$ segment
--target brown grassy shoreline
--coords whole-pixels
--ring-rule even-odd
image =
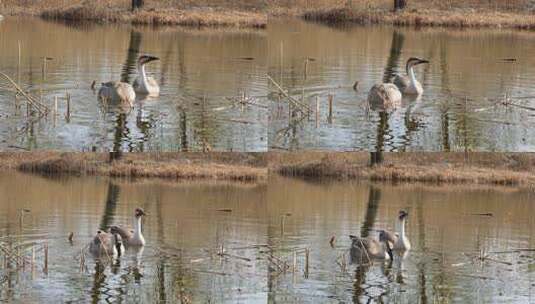
[[[134,12],[123,10],[109,11],[85,5],[75,5],[73,6],[43,11],[40,15],[43,19],[74,21],[90,21],[114,23],[129,23],[139,25],[173,25],[193,27],[224,27],[247,28],[254,28],[261,29],[267,27],[267,16],[261,13],[222,9],[220,10],[205,10],[201,9],[195,10],[164,9],[141,10]]]
[[[129,5],[130,1],[112,1],[106,0],[84,1],[74,1],[68,4],[63,1],[56,0],[42,1],[32,3],[19,0],[8,0],[0,6],[0,14],[11,16],[37,16],[49,20],[61,20],[75,22],[124,23],[143,25],[201,27],[221,27],[261,29],[267,27],[267,13],[252,8],[244,1],[243,5],[239,3],[231,6],[224,6],[209,5],[209,0],[206,5],[182,4],[180,0],[176,3],[146,0],[145,8],[132,12]]]
[[[301,152],[293,153],[281,152],[257,153],[214,152],[206,153],[126,153],[121,160],[110,162],[108,153],[14,152],[0,152],[0,170],[15,170],[46,175],[93,175],[138,178],[164,178],[172,180],[207,180],[265,182],[269,175],[279,175],[308,179],[349,179],[399,183],[460,184],[496,185],[535,187],[535,153],[384,153],[384,164],[372,167],[369,166],[369,152]]]
[[[535,186],[535,154],[531,153],[393,153],[384,153],[384,164],[377,166],[369,167],[369,153],[357,152],[336,153],[322,152],[302,152],[300,153],[271,153],[268,160],[270,171],[286,176],[310,179],[331,178],[394,182],[406,182],[433,183],[466,184],[526,186],[530,187]]]
[[[347,6],[348,0],[319,0],[315,1],[295,0],[291,1],[279,0],[173,0],[165,1],[147,0],[144,8],[133,13],[130,9],[130,1],[124,0],[83,0],[68,2],[61,0],[35,1],[5,0],[0,3],[0,15],[30,15],[55,20],[142,24],[147,25],[171,25],[201,27],[266,28],[270,17],[299,17],[306,20],[334,24],[342,23],[369,24],[379,24],[401,26],[414,26],[472,28],[490,28],[535,29],[535,17],[532,13],[529,2],[516,0],[501,4],[497,3],[493,4],[482,1],[462,1],[452,0],[448,2],[415,0],[409,1],[409,7],[398,13],[392,12],[392,1],[353,1],[353,5]]]
[[[267,179],[267,170],[263,154],[253,153],[131,153],[126,154],[119,160],[109,162],[109,157],[107,153],[72,153],[50,152],[25,152],[19,153],[5,152],[0,154],[0,170],[17,170],[23,172],[34,173],[46,175],[59,175],[63,174],[78,175],[92,175],[137,178],[163,178],[181,180],[219,180],[253,182],[260,182]]]
[[[346,23],[352,23],[364,25],[370,25],[379,24],[400,26],[431,27],[477,28],[503,28],[529,30],[535,29],[535,16],[531,13],[484,10],[454,10],[420,9],[406,10],[396,13],[385,10],[373,10],[352,9],[345,7],[339,7],[337,8],[331,8],[311,10],[304,12],[300,15],[303,19],[311,21],[323,22],[331,24]]]

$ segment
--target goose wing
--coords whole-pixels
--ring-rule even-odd
[[[385,109],[397,107],[401,104],[402,96],[401,92],[396,85],[389,83],[384,83],[380,84],[377,84],[372,87],[368,95],[368,101],[370,105],[374,108]]]
[[[98,93],[98,97],[100,101],[123,102],[130,103],[132,106],[135,99],[135,93],[133,87],[129,84],[124,82],[116,81],[109,81],[111,82],[102,83]]]
[[[133,231],[120,226],[111,226],[110,230],[112,233],[116,233],[120,235],[122,239],[123,240],[127,242],[132,239],[133,235]]]
[[[398,233],[395,233],[391,231],[385,230],[383,230],[386,238],[389,243],[391,247],[396,243],[399,237]]]
[[[89,245],[89,249],[90,253],[96,256],[104,256],[106,255],[113,256],[114,253],[113,238],[112,234],[101,231],[99,230]]]

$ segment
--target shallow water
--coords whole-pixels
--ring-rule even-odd
[[[164,150],[169,151],[186,150],[267,151],[266,65],[267,53],[265,31],[203,30],[172,28],[153,29],[106,25],[70,25],[33,19],[6,18],[0,25],[0,69],[36,96],[42,96],[48,106],[54,108],[54,97],[59,96],[58,117],[34,121],[26,119],[26,106],[16,109],[14,94],[8,91],[5,79],[0,79],[0,113],[2,120],[0,126],[1,148],[88,150],[93,148],[132,151]],[[159,98],[149,99],[138,98],[132,111],[126,113],[116,108],[105,108],[98,104],[95,92],[90,89],[92,81],[99,83],[114,80],[122,80],[132,83],[137,74],[135,65],[137,56],[146,53],[157,56],[162,60],[147,65],[148,72],[160,83],[161,91]],[[67,105],[63,98],[67,91],[71,96],[71,115],[69,123],[64,117]],[[242,106],[237,102],[244,94],[249,104]],[[46,63],[46,72],[43,73],[43,57],[54,58]]]
[[[396,186],[335,182],[309,182],[283,178],[271,178],[267,185],[215,183],[176,183],[165,181],[131,181],[92,177],[52,178],[3,172],[0,176],[0,235],[3,246],[22,244],[21,248],[39,248],[46,242],[49,247],[48,275],[42,271],[44,260],[42,251],[37,250],[33,274],[30,264],[17,268],[11,263],[0,262],[0,298],[4,301],[16,300],[24,302],[54,300],[60,295],[64,301],[97,301],[140,302],[149,300],[207,302],[264,302],[328,303],[377,301],[407,303],[446,302],[471,303],[524,303],[533,301],[535,253],[529,252],[499,254],[490,252],[534,247],[535,223],[531,214],[532,192],[510,188],[483,188],[404,185]],[[378,262],[369,267],[339,266],[349,245],[349,234],[361,235],[370,229],[393,228],[395,216],[400,208],[409,210],[408,231],[413,248],[408,256],[391,264]],[[99,226],[130,223],[133,208],[142,206],[147,213],[143,230],[148,244],[141,253],[130,250],[113,266],[97,269],[94,260],[88,256],[82,272],[77,256]],[[304,275],[305,261],[303,252],[297,255],[296,272],[292,272],[294,250],[309,247],[310,255],[308,277]],[[280,273],[278,264],[268,261],[270,254],[284,261],[291,267],[286,273]],[[482,262],[472,259],[482,251],[493,259]],[[232,256],[221,258],[215,254],[221,246]],[[21,207],[29,209],[20,222],[19,217]],[[69,245],[67,234],[74,232],[74,243]],[[328,242],[332,235],[336,237],[333,249]],[[475,213],[492,213],[492,216],[480,216]]]
[[[268,28],[269,62],[269,75],[286,88],[291,90],[296,98],[302,99],[302,87],[306,87],[305,100],[315,111],[318,96],[321,110],[320,119],[316,124],[315,114],[292,127],[288,127],[289,110],[286,105],[280,105],[276,94],[271,95],[272,103],[269,130],[269,144],[271,149],[323,149],[338,150],[429,151],[534,151],[535,138],[531,135],[535,121],[535,93],[533,85],[535,81],[535,36],[529,32],[502,30],[470,30],[349,26],[337,27],[294,20],[271,20]],[[406,98],[401,107],[387,113],[367,109],[366,95],[373,84],[389,79],[393,74],[405,72],[405,62],[410,56],[428,59],[430,64],[416,67],[416,75],[425,89],[420,99]],[[328,119],[328,94],[334,95],[332,123]],[[499,103],[507,95],[515,105],[505,106]],[[359,92],[354,92],[351,86],[359,80]],[[314,59],[308,63],[305,79],[304,67],[306,58]],[[277,90],[270,84],[270,92]]]

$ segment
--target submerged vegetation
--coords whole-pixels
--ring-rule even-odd
[[[184,179],[191,180],[199,179],[222,180],[255,182],[265,180],[267,176],[267,171],[262,154],[248,153],[219,153],[215,152],[207,153],[129,153],[115,160],[111,160],[107,153],[76,153],[42,152],[7,153],[0,153],[0,169],[15,169],[20,171],[48,175],[70,174],[77,175],[98,175],[120,177],[145,178],[145,177],[156,178]]]

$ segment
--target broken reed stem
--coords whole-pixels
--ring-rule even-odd
[[[18,40],[18,68],[20,68],[21,62],[21,42],[22,41]]]
[[[32,273],[34,272],[35,264],[35,247],[32,247],[31,256],[31,269]]]
[[[331,94],[329,94],[328,97],[328,108],[329,106],[328,113],[328,119],[329,123],[332,123],[332,118],[333,106],[333,102],[334,96]]]
[[[48,243],[45,243],[44,246],[44,268],[43,270],[46,275],[48,272]]]
[[[319,96],[316,96],[316,100],[315,98],[316,104],[316,128],[320,127],[319,126],[320,110]]]
[[[305,278],[308,278],[309,274],[309,248],[305,248],[305,273],[304,271]]]
[[[54,106],[53,119],[53,123],[55,127],[56,124],[57,117],[58,111],[58,97],[56,96],[54,96]]]
[[[43,80],[46,79],[46,75],[47,63],[46,64],[47,58],[45,57],[43,57],[42,70],[42,76]]]
[[[1,72],[0,71],[0,76],[1,76],[8,80],[11,84],[20,94],[26,98],[28,106],[32,106],[33,108],[37,109],[40,114],[46,114],[49,110],[47,106],[38,101],[33,97],[22,90],[22,88],[7,75],[5,73]]]
[[[84,248],[81,248],[80,255],[80,272],[82,272],[83,274],[85,267],[85,255]]]
[[[292,272],[295,273],[297,269],[297,252],[298,251],[294,250],[293,255],[293,263]]]
[[[281,236],[285,235],[284,234],[285,226],[285,215],[282,215],[281,218]]]
[[[280,79],[281,87],[283,84],[283,43],[281,40],[280,49]]]
[[[70,117],[71,113],[70,104],[71,98],[69,93],[67,91],[66,93],[67,108],[66,111],[66,121],[69,122],[70,122]]]
[[[305,82],[307,80],[308,64],[309,61],[308,58],[306,58],[304,64],[304,78]],[[304,88],[303,89],[304,91]]]
[[[288,98],[288,100],[302,112],[304,112],[308,113],[312,110],[306,105],[302,104],[298,100],[291,96],[283,89],[281,85],[280,85],[272,78],[268,75],[267,76],[268,80],[270,80],[280,92],[282,94],[286,97]]]

